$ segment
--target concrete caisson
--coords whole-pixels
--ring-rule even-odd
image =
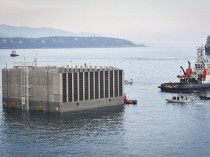
[[[27,110],[37,110],[49,112],[64,112],[82,110],[91,109],[101,107],[119,105],[124,103],[124,99],[123,95],[124,91],[123,82],[124,78],[123,74],[123,70],[117,68],[111,67],[82,67],[65,67],[45,66],[41,67],[29,66],[15,66],[12,68],[6,68],[2,69],[3,103],[3,108],[13,108]]]

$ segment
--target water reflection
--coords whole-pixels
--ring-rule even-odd
[[[72,112],[62,113],[52,113],[32,112],[24,112],[17,110],[5,110],[4,113],[4,119],[5,123],[19,123],[20,125],[27,126],[32,125],[30,126],[37,127],[44,127],[49,126],[60,129],[69,128],[73,129],[74,128],[80,128],[85,126],[89,124],[89,123],[93,126],[89,128],[92,128],[97,125],[106,125],[112,121],[117,122],[122,122],[123,118],[124,108],[123,106],[117,106],[117,107],[98,109],[91,110],[87,111]],[[115,126],[114,124],[113,127]]]
[[[4,111],[3,116],[1,135],[3,140],[0,144],[0,147],[4,147],[3,154],[0,153],[1,156],[6,154],[12,155],[16,154],[21,155],[25,155],[30,152],[31,155],[42,154],[51,154],[58,153],[63,153],[64,156],[68,154],[73,152],[82,154],[80,148],[86,148],[88,143],[91,143],[92,148],[88,148],[88,152],[91,153],[91,149],[94,151],[101,151],[100,149],[106,150],[106,146],[109,142],[116,145],[112,148],[107,148],[108,150],[121,145],[123,141],[122,136],[124,133],[123,119],[124,117],[124,106],[118,106],[113,108],[97,109],[88,111],[78,112],[71,112],[59,114],[51,113],[29,112],[24,112],[16,110],[10,110]],[[111,137],[112,135],[112,140],[107,140]],[[104,143],[102,142],[104,139]]]

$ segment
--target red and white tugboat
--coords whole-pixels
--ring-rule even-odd
[[[183,71],[183,75],[179,75],[177,76],[180,80],[179,82],[171,83],[164,83],[157,87],[160,88],[162,92],[181,93],[188,93],[199,92],[203,92],[207,90],[210,90],[210,62],[206,59],[205,52],[203,47],[199,47],[197,50],[197,60],[195,63],[195,65],[194,70],[192,70],[190,62],[188,61],[189,66],[188,67],[185,72],[183,68],[181,67]]]
[[[125,94],[124,99],[124,104],[137,104],[137,100],[135,100],[129,99]]]

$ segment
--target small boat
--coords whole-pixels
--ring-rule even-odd
[[[20,56],[16,53],[16,50],[12,50],[11,54],[9,55],[12,57]]]
[[[205,100],[210,100],[210,90],[205,91],[204,93],[202,93],[199,95],[200,99]]]
[[[137,104],[137,100],[135,100],[129,99],[125,94],[124,99],[124,104]]]
[[[131,78],[130,82],[129,80],[124,80],[124,84],[127,85],[125,84],[129,85],[132,85],[133,84],[133,80]]]
[[[193,101],[186,98],[188,97],[182,97],[184,96],[178,97],[180,96],[176,97],[177,96],[173,97],[170,99],[165,99],[167,102],[172,103],[187,103]]]

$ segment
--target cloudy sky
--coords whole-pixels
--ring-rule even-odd
[[[157,45],[180,46],[195,46],[205,43],[206,37],[210,32],[210,0],[0,0],[0,24],[5,24],[17,26],[25,26],[37,28],[38,27],[50,27],[64,30],[75,33],[86,32],[107,36],[123,38],[136,42],[150,43]]]

